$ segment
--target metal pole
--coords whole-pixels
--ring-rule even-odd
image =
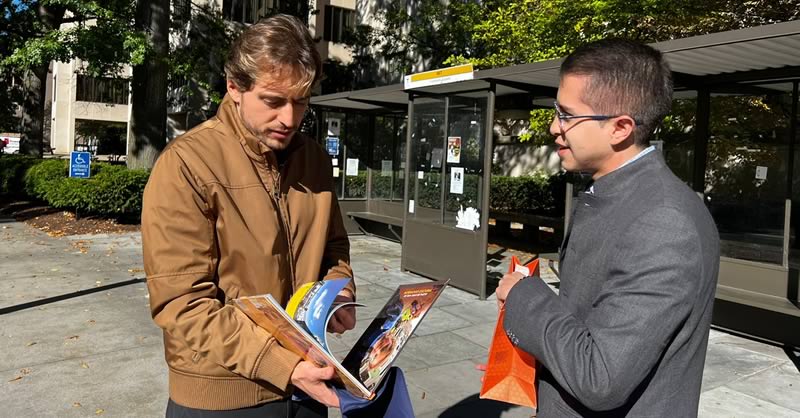
[[[792,221],[791,217],[792,209],[794,167],[795,149],[795,144],[797,137],[797,128],[798,98],[798,81],[793,82],[792,99],[792,105],[789,134],[788,157],[786,183],[785,211],[784,228],[783,253],[783,267],[789,268],[789,258]]]
[[[481,197],[481,225],[480,229],[481,239],[481,255],[482,277],[479,296],[481,300],[486,300],[486,269],[488,242],[488,228],[492,158],[493,152],[493,128],[496,84],[491,82],[487,98],[485,126],[483,173],[482,183],[483,193]]]
[[[414,128],[414,97],[413,93],[409,93],[408,108],[408,114],[405,150],[405,170],[403,204],[403,225],[402,234],[401,251],[405,253],[405,245],[406,240],[410,196],[409,196],[411,169],[411,155],[412,139]],[[405,267],[405,257],[401,257],[401,271],[408,271]]]
[[[447,151],[449,131],[449,111],[450,97],[446,96],[444,100],[444,136],[442,139],[443,149],[443,155],[440,172],[440,181],[438,182],[440,189],[440,222],[443,226],[445,222],[446,197],[445,188],[447,161],[446,154],[447,156]]]

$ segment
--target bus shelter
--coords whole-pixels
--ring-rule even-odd
[[[556,94],[555,86],[538,86],[506,80],[475,76],[470,69],[471,80],[413,88],[397,85],[317,97],[312,102],[317,111],[320,140],[326,144],[338,141],[342,144],[341,157],[331,155],[341,203],[350,231],[368,232],[383,228],[385,236],[402,242],[401,269],[433,278],[451,280],[451,284],[485,298],[489,210],[489,186],[493,151],[492,135],[494,112],[499,97],[505,103],[532,103],[537,97],[551,103]],[[341,126],[339,130],[329,128],[332,124]]]
[[[715,325],[800,347],[800,284],[800,172],[798,138],[798,114],[800,75],[800,20],[776,24],[652,44],[663,52],[672,69],[675,83],[673,110],[652,140],[672,170],[702,198],[715,220],[721,239],[720,269],[713,320]],[[560,59],[473,72],[473,79],[417,89],[396,85],[313,98],[312,104],[327,111],[351,112],[358,117],[391,115],[400,128],[393,140],[399,147],[392,162],[395,176],[403,182],[402,204],[398,188],[386,202],[364,201],[354,213],[374,219],[388,218],[396,226],[403,245],[402,268],[434,278],[452,278],[454,285],[486,297],[487,202],[492,150],[494,111],[502,106],[523,109],[552,106],[558,84]],[[458,223],[478,214],[472,230]],[[568,198],[564,215],[567,223],[572,208]],[[368,145],[387,137],[379,135],[366,139]]]

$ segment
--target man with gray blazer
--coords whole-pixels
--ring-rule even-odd
[[[592,183],[579,195],[560,253],[561,284],[558,296],[538,277],[523,278],[519,272],[502,277],[496,296],[506,311],[504,327],[513,344],[536,357],[539,362],[538,417],[619,416],[652,417],[696,417],[719,264],[719,238],[714,222],[700,198],[672,173],[648,139],[672,106],[671,71],[658,50],[626,40],[604,40],[580,47],[563,61],[554,121],[550,126],[564,170],[592,174]]]

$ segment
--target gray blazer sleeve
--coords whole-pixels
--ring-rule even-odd
[[[507,299],[504,327],[511,340],[519,347],[535,356],[549,371],[562,387],[587,407],[594,410],[609,410],[623,405],[637,387],[656,366],[668,343],[691,312],[702,269],[700,243],[696,229],[686,215],[672,208],[660,208],[631,223],[620,239],[598,240],[598,245],[611,247],[598,249],[614,259],[606,277],[580,277],[575,280],[603,280],[602,287],[585,321],[580,321],[573,315],[563,299],[550,290],[546,284],[537,278],[523,280],[513,287]]]

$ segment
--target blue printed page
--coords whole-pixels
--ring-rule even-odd
[[[297,307],[294,318],[301,325],[328,351],[325,334],[330,311],[338,294],[346,286],[350,279],[346,278],[315,282],[307,291]]]

